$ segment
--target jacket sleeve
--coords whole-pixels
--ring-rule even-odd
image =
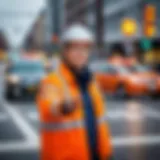
[[[58,86],[54,80],[55,79],[49,78],[51,77],[46,77],[45,80],[44,78],[40,84],[39,89],[37,96],[36,102],[41,114],[46,115],[51,114],[55,114],[55,116],[59,114],[60,107],[60,103],[61,104],[63,100],[60,88]]]

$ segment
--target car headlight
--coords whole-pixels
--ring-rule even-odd
[[[7,79],[9,83],[13,83],[14,84],[19,83],[20,79],[17,75],[9,75],[7,78]]]

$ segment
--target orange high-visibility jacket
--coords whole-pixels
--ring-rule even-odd
[[[85,120],[84,116],[83,103],[81,99],[80,92],[79,88],[75,81],[74,77],[70,71],[64,64],[61,64],[56,72],[49,75],[42,80],[40,92],[37,97],[37,103],[40,114],[41,128],[40,138],[41,142],[41,160],[91,160],[90,155],[87,136],[85,125]],[[111,156],[112,152],[112,147],[111,147],[109,130],[107,125],[105,121],[104,103],[98,88],[95,82],[91,82],[89,86],[89,92],[91,96],[93,103],[95,113],[97,122],[97,131],[98,135],[97,139],[98,139],[97,151],[102,159],[99,160],[106,160],[106,158]],[[56,101],[64,99],[68,99],[75,100],[76,108],[70,113],[64,116],[60,111],[60,106],[56,106]]]

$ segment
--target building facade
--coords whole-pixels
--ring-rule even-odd
[[[88,18],[87,19],[88,15],[88,10],[90,3],[91,0],[65,0],[65,24],[66,26],[70,25],[74,23],[80,23],[87,24]]]

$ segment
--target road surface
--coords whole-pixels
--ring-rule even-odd
[[[114,154],[115,160],[160,160],[160,100],[155,101],[148,98],[144,98],[125,100],[118,100],[112,97],[106,97],[106,120],[109,124],[111,129],[112,141],[114,148]],[[3,95],[4,95],[5,86],[4,71],[5,66],[1,64],[0,67],[0,132],[0,160],[39,160],[39,121],[38,114],[36,106],[33,102],[24,100],[22,101],[17,101],[13,103],[6,101]]]

